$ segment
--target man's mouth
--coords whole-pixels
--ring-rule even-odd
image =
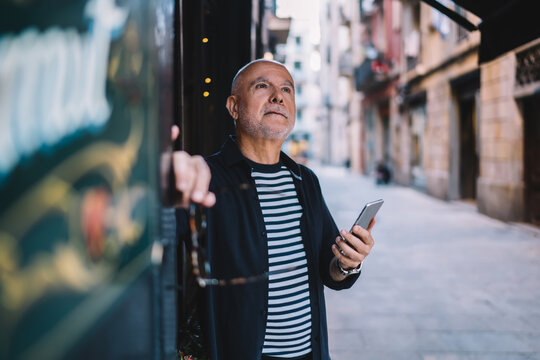
[[[286,113],[279,111],[273,110],[269,110],[271,111],[267,111],[266,110],[265,115],[274,114],[280,115],[288,119],[288,117]]]

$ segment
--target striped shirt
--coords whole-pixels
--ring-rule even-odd
[[[263,354],[274,357],[287,358],[295,358],[311,352],[311,310],[306,255],[302,241],[302,236],[300,228],[300,219],[302,215],[302,208],[299,202],[290,171],[280,163],[275,165],[263,165],[251,163],[253,167],[252,176],[255,182],[267,233],[268,245],[269,267],[268,309]],[[282,270],[292,268],[284,272],[275,273],[276,270]]]

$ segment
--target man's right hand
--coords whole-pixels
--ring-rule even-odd
[[[209,185],[211,177],[210,170],[205,160],[200,155],[190,155],[184,151],[173,151],[172,161],[175,180],[175,187],[182,195],[181,207],[187,208],[191,202],[197,203],[207,207],[214,206],[216,199],[215,194],[209,191]],[[171,140],[174,141],[179,135],[180,131],[178,126],[174,125],[171,129]]]

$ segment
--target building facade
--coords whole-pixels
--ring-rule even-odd
[[[289,70],[295,82],[296,118],[296,123],[292,133],[284,144],[283,148],[295,161],[306,164],[310,159],[320,159],[323,153],[324,139],[322,129],[319,125],[320,121],[320,89],[318,84],[320,67],[320,55],[318,50],[320,37],[318,1],[314,1],[310,9],[303,8],[299,2],[284,2],[278,8],[277,15],[286,18],[290,18],[290,27],[287,42],[276,47],[275,59],[285,64]]]
[[[320,121],[324,136],[322,161],[334,165],[349,165],[351,161],[350,137],[347,130],[351,114],[349,106],[353,97],[352,74],[353,57],[351,27],[351,8],[353,1],[345,0],[334,1],[321,0],[321,41],[320,45],[321,61],[320,84],[322,97],[321,101],[322,105]]]
[[[475,205],[480,212],[505,221],[523,221],[540,224],[539,166],[535,160],[539,154],[539,96],[534,94],[540,83],[538,74],[540,49],[539,40],[534,40],[479,65],[479,50],[483,40],[479,31],[469,32],[433,8],[418,0],[362,0],[362,35],[365,59],[355,71],[356,88],[363,92],[361,151],[364,161],[360,169],[365,173],[370,173],[377,162],[383,161],[391,169],[395,183],[417,188],[435,197],[446,200],[464,200]],[[479,18],[449,1],[441,1],[444,5],[473,24],[482,22]]]
[[[477,52],[480,40],[478,33],[468,33],[442,14],[419,1],[403,2],[403,44],[402,65],[399,86],[399,112],[394,122],[394,129],[398,152],[394,154],[396,173],[396,179],[401,183],[421,188],[430,194],[443,199],[476,199],[476,182],[478,171],[478,149],[479,73]]]
[[[537,92],[540,85],[540,40],[535,40],[481,66],[481,88],[480,97],[482,109],[480,116],[480,130],[481,136],[480,171],[478,183],[478,209],[482,212],[494,217],[509,221],[523,221],[540,225],[539,162],[540,150],[540,97]]]
[[[401,43],[400,45],[401,2],[390,0],[371,1],[365,0],[360,2],[361,30],[361,43],[363,50],[362,62],[355,70],[355,88],[363,94],[361,104],[360,121],[362,125],[360,135],[360,140],[363,145],[363,150],[361,156],[362,168],[365,173],[372,173],[378,164],[384,164],[392,169],[395,155],[392,146],[394,139],[392,135],[392,123],[398,117],[397,112],[396,99],[400,69]]]

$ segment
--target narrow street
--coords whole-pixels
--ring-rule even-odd
[[[473,205],[460,202],[444,202],[413,189],[395,185],[375,187],[373,179],[358,175],[351,175],[341,168],[314,168],[319,177],[327,203],[339,227],[349,229],[365,202],[381,198],[386,200],[379,213],[373,233],[375,246],[365,263],[361,277],[352,289],[340,292],[326,289],[330,349],[333,360],[466,360],[491,360],[540,359],[540,231],[527,225],[503,223],[478,213]]]

